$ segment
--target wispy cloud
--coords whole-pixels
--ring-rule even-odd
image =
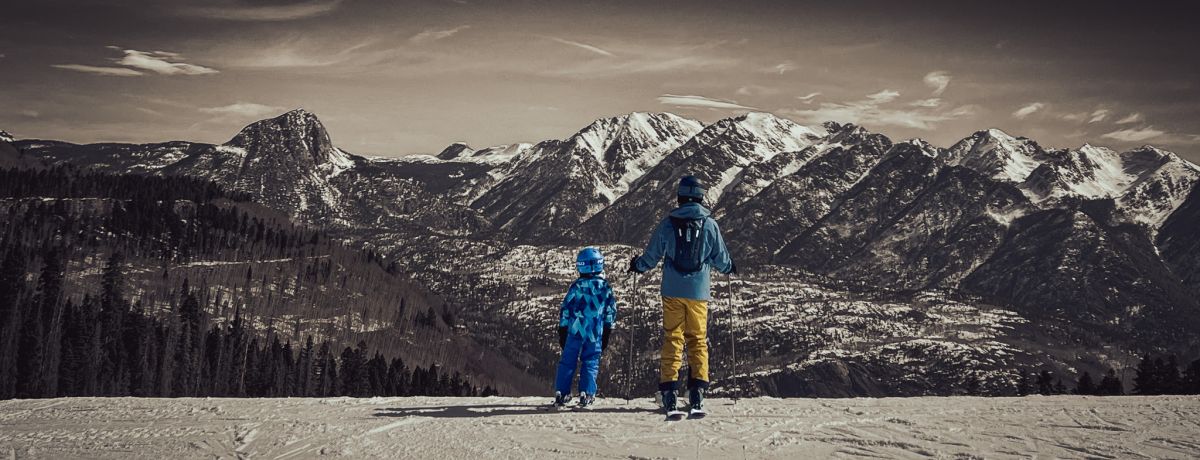
[[[941,70],[928,73],[924,76],[923,81],[929,87],[933,88],[933,96],[940,96],[948,86],[952,78],[950,74]]]
[[[448,29],[427,29],[409,38],[409,41],[415,43],[420,43],[445,39],[454,35],[463,30],[470,28],[470,25],[464,25]]]
[[[885,89],[875,93],[865,96],[876,104],[881,104],[891,102],[900,96],[900,93],[893,90]]]
[[[1143,114],[1136,112],[1128,115],[1120,119],[1115,122],[1117,124],[1128,124],[1135,123],[1139,122],[1143,120]]]
[[[773,95],[781,92],[779,89],[765,86],[750,84],[752,85],[745,85],[738,88],[735,92],[736,95],[743,96],[752,96]]]
[[[1128,142],[1139,142],[1158,137],[1164,134],[1164,131],[1155,129],[1151,126],[1146,127],[1122,129],[1101,135],[1102,137]]]
[[[61,69],[107,76],[118,76],[127,77],[144,75],[143,73],[132,69],[121,67],[112,67],[96,66],[76,64],[55,64],[50,66]]]
[[[804,102],[804,103],[808,104],[812,103],[815,98],[822,94],[819,92],[813,92],[803,96],[797,96],[797,99]]]
[[[1106,119],[1110,113],[1110,111],[1106,109],[1097,109],[1091,113],[1091,116],[1088,122],[1089,124],[1094,123],[1100,122]]]
[[[117,58],[109,58],[109,60],[123,67],[85,65],[81,64],[55,64],[50,67],[107,76],[142,76],[149,72],[164,75],[201,75],[218,73],[217,69],[182,62],[182,56],[177,53],[162,51],[152,51],[148,52],[122,48],[114,46],[109,46],[105,48],[123,52],[125,57]]]
[[[551,36],[546,36],[547,39],[563,44],[571,46],[604,56],[610,57],[614,57],[614,54],[604,49],[588,44],[584,43]]]
[[[284,109],[279,107],[247,102],[238,102],[224,106],[201,108],[198,111],[208,114],[223,116],[258,117],[275,114],[282,112]]]
[[[818,109],[790,110],[784,112],[795,117],[803,123],[814,124],[831,121],[879,126],[892,126],[928,130],[934,129],[938,123],[951,120],[973,116],[978,109],[971,104],[949,109],[940,108],[940,99],[938,105],[931,105],[924,101],[907,104],[902,108],[881,107],[881,105],[891,102],[900,96],[897,91],[885,90],[865,96],[865,99],[841,103],[822,103]]]
[[[915,101],[909,103],[910,106],[919,107],[925,107],[929,108],[941,106],[941,98],[931,98],[923,99]]]
[[[781,63],[774,66],[769,69],[772,72],[777,74],[782,75],[789,71],[797,69],[798,67],[796,64],[790,61],[785,62]]]
[[[1045,106],[1045,104],[1040,102],[1034,102],[1026,105],[1013,112],[1012,116],[1018,119],[1023,119],[1036,112],[1043,109]]]
[[[678,107],[721,109],[732,110],[756,110],[754,107],[744,106],[733,101],[716,99],[695,95],[679,95],[665,94],[657,98],[660,103]]]
[[[124,49],[125,56],[115,62],[118,64],[164,75],[202,75],[219,73],[216,69],[182,62],[182,57],[176,53],[157,51],[147,52],[129,49]],[[115,47],[108,47],[112,49],[118,49]]]
[[[327,14],[338,8],[345,0],[310,0],[296,3],[280,5],[250,5],[236,1],[213,1],[203,6],[188,6],[178,7],[173,10],[177,15],[209,19],[255,22],[287,21],[308,18]]]

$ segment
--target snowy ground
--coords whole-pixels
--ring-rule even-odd
[[[652,401],[603,400],[591,413],[538,411],[542,398],[198,399],[78,398],[0,402],[0,458],[311,458],[315,457],[494,458],[822,458],[833,457],[932,458],[1200,458],[1200,397],[1133,397],[1099,398],[1061,396],[1016,398],[756,399],[710,401],[710,418],[668,423],[652,410]]]

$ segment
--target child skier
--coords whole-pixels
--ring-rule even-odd
[[[596,382],[601,354],[607,347],[616,314],[616,300],[608,281],[603,277],[604,259],[598,248],[586,247],[578,253],[576,263],[579,278],[572,283],[561,305],[558,333],[562,355],[558,366],[555,385],[556,391],[554,405],[558,408],[565,407],[570,398],[572,381],[578,364],[582,363],[579,374],[579,408],[588,408],[593,404],[597,388]]]

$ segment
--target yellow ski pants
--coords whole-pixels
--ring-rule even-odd
[[[676,382],[682,362],[682,353],[686,344],[690,372],[690,378],[708,383],[709,379],[707,332],[707,301],[673,297],[662,297],[664,338],[661,351],[660,374],[660,383]]]

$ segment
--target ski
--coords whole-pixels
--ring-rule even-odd
[[[672,411],[668,411],[666,417],[666,421],[671,422],[680,421],[684,419],[688,414],[687,412],[676,410]]]
[[[705,418],[707,414],[703,409],[693,409],[689,411],[687,418],[689,419],[696,420]]]

